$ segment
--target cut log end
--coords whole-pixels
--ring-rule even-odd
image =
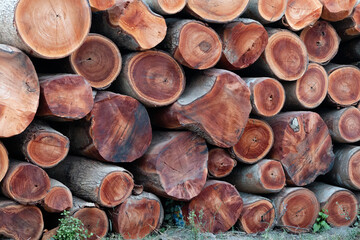
[[[18,134],[24,131],[34,118],[38,106],[40,90],[37,74],[31,61],[23,52],[11,46],[0,44],[0,73],[2,85],[1,87],[0,112],[0,137],[10,137]]]
[[[14,203],[16,202],[0,201],[0,235],[6,236],[16,240],[25,239],[40,239],[42,234],[44,225],[43,218],[41,211],[38,207],[32,206],[25,206]],[[5,203],[3,207],[3,203]]]
[[[268,200],[264,199],[247,204],[246,204],[244,200],[244,206],[241,215],[239,219],[239,224],[244,231],[249,234],[262,232],[269,228],[273,225],[275,218],[275,210],[273,204]]]
[[[276,161],[268,161],[263,163],[265,164],[261,164],[260,169],[260,181],[265,189],[266,189],[270,192],[279,192],[285,185],[285,184],[286,179],[284,171],[280,162]]]
[[[357,0],[338,1],[334,0],[320,0],[320,1],[323,5],[323,10],[321,16],[322,19],[333,22],[339,21],[345,18],[351,14],[354,7],[357,2]]]
[[[274,141],[274,135],[272,130],[270,126],[265,122],[260,120],[254,119],[249,119],[249,120],[240,139],[238,143],[232,147],[230,151],[236,158],[238,160],[242,162],[251,164],[255,163],[266,156],[270,150],[273,145]]]
[[[358,68],[351,66],[346,66],[334,70],[329,72],[329,83],[328,94],[330,101],[337,105],[344,106],[348,106],[357,103],[360,99],[360,71]]]
[[[264,27],[259,23],[254,21],[248,22],[236,21],[225,26],[224,30],[222,32],[223,52],[222,57],[220,60],[220,65],[230,70],[233,70],[245,68],[254,63],[260,56],[264,50],[268,42],[268,35]]]
[[[266,117],[270,117],[275,115],[279,113],[283,107],[285,102],[285,91],[281,83],[275,79],[271,78],[261,78],[251,83],[251,79],[246,80],[250,86],[250,89],[252,93],[252,97],[253,113],[259,116]],[[250,80],[250,82],[247,81]]]
[[[311,112],[287,112],[273,117],[267,120],[274,131],[274,145],[269,155],[270,158],[281,161],[288,178],[288,183],[299,186],[303,186],[313,182],[318,175],[322,175],[326,173],[333,167],[334,155],[332,151],[332,143],[328,128],[323,120],[317,113]]]
[[[261,16],[265,21],[269,22],[273,22],[277,21],[283,16],[287,6],[287,0],[258,0],[258,11]]]
[[[122,30],[128,34],[136,41],[139,46],[137,50],[144,50],[152,48],[159,44],[165,37],[167,30],[165,19],[159,15],[155,14],[140,0],[135,0],[135,1],[120,3],[108,10],[109,19],[108,20],[111,26],[119,26]]]
[[[96,34],[89,34],[82,45],[74,52],[70,56],[70,63],[75,73],[84,76],[91,86],[98,89],[103,89],[109,86],[116,78],[119,74],[121,69],[122,60],[119,49],[117,47],[111,40],[103,36]]]
[[[189,22],[183,26],[181,30],[179,39],[179,43],[174,53],[174,58],[184,65],[190,68],[201,70],[210,68],[214,66],[219,60],[221,56],[222,48],[222,44],[220,39],[216,32],[210,28],[199,22]]]
[[[2,185],[2,189],[4,194],[12,199],[24,204],[33,204],[38,202],[45,197],[48,192],[50,188],[50,180],[48,176],[45,171],[38,167],[28,163],[18,162],[11,166],[7,174],[3,180]]]
[[[84,208],[79,210],[72,216],[79,219],[84,224],[84,228],[90,233],[93,233],[93,236],[90,237],[89,240],[103,239],[107,234],[108,233],[109,223],[108,217],[104,211],[97,208]]]
[[[91,7],[93,12],[99,11],[103,11],[108,9],[115,5],[116,0],[89,0],[89,3]]]
[[[210,175],[216,178],[221,178],[226,176],[230,174],[233,169],[236,165],[237,164],[235,160],[234,159],[230,157],[229,153],[224,149],[218,148],[214,148],[209,151],[208,166],[208,171]]]
[[[319,204],[316,197],[314,193],[307,189],[301,188],[292,192],[286,196],[278,207],[277,212],[280,218],[281,224],[286,230],[293,233],[297,233],[308,232],[314,224],[320,210]]]
[[[87,0],[76,1],[68,0],[51,2],[46,0],[32,0],[30,1],[19,1],[19,2],[16,8],[14,22],[17,28],[17,31],[21,38],[25,43],[32,50],[32,54],[45,58],[61,58],[67,56],[81,45],[89,32],[91,23],[91,12]]]
[[[90,114],[92,117],[92,123],[90,130],[95,146],[98,152],[103,159],[109,162],[131,162],[140,157],[144,154],[151,142],[152,133],[149,116],[144,106],[142,105],[136,100],[128,96],[106,92],[97,93],[94,106]],[[93,155],[91,152],[85,154],[98,158],[98,154]]]
[[[310,63],[306,72],[301,78],[296,81],[296,97],[301,105],[305,108],[310,109],[315,108],[321,104],[325,98],[327,94],[328,86],[328,75],[323,67],[315,63]]]
[[[55,120],[63,121],[70,120],[77,120],[83,118],[90,112],[93,107],[94,102],[92,94],[92,90],[91,86],[84,77],[73,74],[60,74],[56,75],[51,75],[40,77],[40,87],[41,91],[39,108],[37,114],[38,116],[51,118]]]
[[[304,43],[307,49],[309,57],[309,60],[321,64],[326,64],[335,56],[339,49],[340,39],[334,28],[331,24],[325,21],[318,21],[312,26],[307,27],[301,32],[300,37]]]
[[[149,51],[145,52],[139,53],[132,57],[128,63],[126,63],[127,73],[126,79],[120,79],[127,82],[131,90],[130,91],[134,97],[147,106],[152,107],[166,106],[176,101],[182,93],[185,87],[185,75],[181,67],[172,57],[165,53],[160,51]]]
[[[238,192],[233,185],[222,181],[210,180],[205,185],[200,194],[194,198],[182,208],[184,216],[186,220],[190,212],[193,211],[197,217],[202,210],[203,215],[201,223],[196,217],[195,224],[202,230],[200,231],[215,233],[224,232],[228,230],[236,223],[240,216],[243,206],[243,201]]]
[[[219,23],[223,23],[228,22],[233,20],[243,13],[247,6],[249,0],[234,1],[228,0],[216,0],[211,4],[206,0],[188,0],[187,5],[187,9],[190,13],[196,17],[208,22]]]
[[[358,189],[360,189],[360,148],[356,153],[352,155],[349,161],[348,169],[350,182]]]
[[[45,211],[53,213],[59,213],[65,211],[63,210],[68,210],[73,207],[72,194],[69,189],[62,187],[58,186],[51,188],[51,189],[43,200],[42,205],[43,206]]]
[[[153,195],[148,193],[144,193],[138,196],[132,196],[129,198],[122,204],[110,213],[114,228],[115,232],[119,233],[124,239],[142,239],[148,235],[156,229],[162,224],[163,214],[163,209],[161,203],[159,199]]]
[[[339,122],[339,132],[341,136],[345,142],[355,142],[360,141],[360,110],[354,107],[351,107],[346,110],[343,113],[340,117]]]
[[[0,144],[0,183],[5,176],[8,170],[9,164],[8,152],[7,151],[5,147],[1,141]]]
[[[308,62],[308,56],[306,47],[299,37],[297,35],[286,30],[275,30],[276,32],[269,37],[268,44],[265,49],[265,58],[270,68],[275,75],[282,80],[288,81],[292,81],[298,79],[303,76],[307,68]]]
[[[30,161],[39,166],[45,168],[49,168],[54,166],[64,159],[67,155],[69,150],[69,143],[70,145],[69,139],[65,136],[58,132],[52,131],[54,132],[46,131],[40,131],[32,137],[33,138],[28,141],[25,147],[26,149],[26,156]]]
[[[126,172],[112,172],[105,177],[102,181],[99,191],[99,201],[103,204],[101,205],[111,207],[118,205],[126,200],[131,194],[134,184],[133,178]]]
[[[349,226],[353,224],[357,217],[358,207],[358,202],[355,196],[349,191],[345,190],[343,191],[339,191],[335,193],[331,196],[327,202],[323,207],[323,209],[327,209],[328,211],[326,214],[329,216],[326,220],[331,226],[336,227]]]
[[[174,14],[179,12],[185,7],[187,0],[155,0],[158,2],[159,6],[161,9],[163,14],[168,14],[166,15]]]
[[[303,1],[295,0],[289,0],[287,4],[287,8],[285,12],[285,18],[287,23],[292,30],[297,31],[302,29],[314,23],[320,18],[322,11],[322,4],[317,0],[301,0]]]

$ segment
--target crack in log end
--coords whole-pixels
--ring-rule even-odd
[[[294,132],[299,132],[300,130],[300,128],[299,123],[297,118],[295,118],[297,117],[293,118],[289,124],[291,128]]]

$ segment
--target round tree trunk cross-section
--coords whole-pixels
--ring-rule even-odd
[[[223,43],[223,50],[222,57],[220,60],[220,65],[230,70],[233,70],[245,68],[254,63],[260,56],[264,50],[268,42],[268,35],[264,27],[259,23],[255,21],[248,19],[240,19],[225,25],[219,32],[220,37]]]
[[[334,151],[335,155],[335,160],[334,165],[331,171],[327,175],[327,182],[343,187],[353,190],[360,190],[360,146],[341,145],[336,147]]]
[[[270,117],[275,115],[279,113],[283,107],[285,102],[285,92],[283,87],[281,83],[275,79],[271,78],[267,78],[261,77],[263,78],[246,78],[244,79],[248,86],[251,92],[252,113],[262,117]]]
[[[40,239],[43,232],[44,225],[43,216],[41,211],[38,207],[34,206],[27,206],[21,205],[17,203],[4,198],[0,198],[0,235],[11,238],[16,240],[31,239]]]
[[[239,0],[235,1],[231,0],[214,0],[210,2],[206,0],[188,0],[187,5],[187,9],[191,14],[200,19],[209,22],[217,23],[221,23],[228,22],[233,20],[243,13],[247,6],[249,0]]]
[[[294,82],[290,82],[282,83],[285,89],[286,95],[285,107],[291,109],[312,109],[317,107],[323,102],[327,95],[328,83],[329,82],[327,73],[324,68],[320,65],[316,63],[310,63],[306,72],[301,78]]]
[[[288,231],[292,233],[301,233],[310,231],[318,216],[320,209],[319,203],[314,193],[307,189],[298,187],[293,188],[285,188],[277,194],[271,197],[275,205],[276,213],[279,218],[277,225],[283,227]]]
[[[86,116],[90,112],[93,107],[94,103],[91,86],[84,77],[74,74],[57,74],[55,75],[49,75],[40,77],[40,101],[39,108],[37,112],[37,116],[46,117],[59,121],[78,120]]]
[[[105,238],[108,232],[109,224],[109,220],[106,214],[103,210],[94,207],[88,208],[89,207],[85,207],[73,213],[73,217],[74,217],[80,220],[84,225],[84,229],[88,230],[89,233],[93,233],[93,236],[90,237],[89,240],[93,240]]]
[[[342,143],[352,143],[360,141],[360,111],[358,108],[351,106],[353,107],[344,108],[339,110],[335,110],[323,113],[322,116],[330,131],[331,136],[334,141]]]
[[[275,218],[275,209],[272,203],[269,199],[260,196],[244,193],[240,193],[244,203],[242,212],[238,222],[239,227],[247,233],[257,233],[262,232],[273,227]]]
[[[109,39],[103,36],[96,34],[89,34],[82,45],[74,52],[70,56],[70,63],[72,68],[74,72],[85,77],[92,87],[99,89],[103,89],[109,86],[116,78],[119,74],[121,69],[122,60],[120,52],[116,45]]]
[[[149,116],[144,106],[132,97],[103,91],[98,93],[95,98],[95,103],[93,108],[86,118],[76,124],[70,126],[69,135],[72,148],[77,152],[83,155],[103,161],[112,162],[131,162],[140,157],[144,154],[150,144],[152,134]]]
[[[214,148],[209,151],[208,164],[208,171],[210,175],[211,176],[215,178],[221,178],[226,176],[230,174],[233,169],[237,164],[237,163],[234,159],[230,157],[229,153],[224,149],[218,148]]]
[[[250,2],[257,2],[257,10],[259,14],[263,20],[260,22],[267,23],[274,22],[280,20],[280,18],[284,15],[287,5],[288,0],[262,0],[254,1],[250,0],[249,7],[250,8],[252,3]]]
[[[202,210],[203,216],[201,221],[197,218],[195,218],[195,224],[199,227],[201,231],[214,233],[225,232],[235,225],[236,221],[239,219],[243,206],[243,200],[234,186],[226,182],[214,180],[210,180],[205,185],[200,194],[187,203],[185,205],[182,209],[185,219],[186,219],[191,211],[193,211],[197,217]]]
[[[15,160],[11,160],[8,172],[3,180],[1,185],[4,195],[20,203],[25,205],[30,204],[35,204],[45,197],[48,192],[50,188],[50,180],[46,172],[42,169],[32,164]]]
[[[317,113],[311,112],[290,112],[279,114],[267,120],[274,132],[274,145],[269,154],[270,158],[281,162],[287,176],[287,183],[299,186],[303,186],[313,182],[318,175],[322,175],[326,173],[332,168],[334,157],[332,150],[332,143],[328,128],[323,120]]]
[[[240,166],[234,169],[230,175],[227,179],[227,181],[235,185],[236,188],[240,191],[249,193],[262,194],[279,192],[285,185],[285,181],[286,179],[285,174],[280,162],[268,159],[264,159],[259,162],[255,164],[251,165]]]
[[[54,179],[50,179],[51,187],[49,191],[43,200],[41,204],[45,211],[53,213],[59,213],[65,211],[63,210],[68,210],[73,207],[73,197],[71,191],[65,185],[58,181]]]
[[[272,29],[268,30],[269,36],[269,40],[264,52],[264,58],[273,74],[282,80],[290,81],[298,79],[303,76],[307,68],[308,62],[308,56],[307,52],[306,47],[299,37],[295,34],[286,30]]]
[[[194,133],[186,131],[170,132],[159,132],[155,131],[151,144],[147,152],[139,159],[135,161],[135,165],[132,171],[136,177],[136,181],[143,185],[146,190],[162,196],[179,200],[189,200],[198,195],[206,182],[208,153],[206,142]]]
[[[238,143],[233,146],[230,150],[236,159],[242,162],[251,164],[255,163],[266,156],[270,150],[273,145],[274,141],[274,134],[270,126],[265,122],[260,120],[254,119],[249,119],[249,120],[240,139]]]
[[[155,195],[145,192],[137,196],[131,196],[123,203],[115,209],[110,211],[111,220],[112,220],[115,232],[119,233],[124,239],[142,239],[158,228],[159,228],[162,223],[164,215],[164,211],[162,205],[160,201]]]
[[[353,224],[357,217],[358,207],[358,202],[355,195],[350,191],[344,188],[337,187],[320,182],[315,182],[307,187],[314,192],[320,204],[320,209],[325,209],[328,211],[326,213],[328,216],[326,220],[331,226],[336,227],[341,227],[345,226],[347,227]]]
[[[317,21],[315,24],[306,28],[301,32],[300,37],[304,43],[307,49],[309,57],[309,60],[321,64],[325,64],[329,62],[337,53],[339,48],[340,39],[336,31],[331,24],[325,21]]]
[[[16,8],[14,22],[19,36],[29,50],[33,55],[45,58],[61,58],[67,56],[80,46],[89,32],[91,23],[91,12],[87,0],[80,0],[76,1],[70,0],[55,1],[41,0],[19,0]]]
[[[120,92],[124,93],[133,97],[141,102],[146,106],[151,107],[158,107],[168,105],[176,101],[182,93],[185,87],[185,75],[181,67],[171,56],[164,52],[160,51],[145,51],[124,56],[124,64],[123,69],[117,81],[113,84],[114,88]]]
[[[302,29],[314,23],[320,18],[322,11],[322,4],[318,1],[320,0],[289,0],[287,4],[287,7],[285,13],[285,18],[286,22],[292,30],[297,31]]]
[[[0,78],[1,82],[0,93],[0,137],[10,137],[18,134],[24,131],[34,118],[39,102],[40,89],[37,75],[33,65],[29,58],[21,51],[11,46],[0,44]]]
[[[183,20],[175,23],[174,26],[169,26],[168,37],[164,40],[170,42],[170,50],[177,61],[190,68],[201,70],[213,67],[220,59],[222,50],[222,44],[220,38],[214,30],[197,21],[189,20]],[[173,31],[177,35],[172,36]]]
[[[357,0],[348,0],[344,1],[334,0],[320,0],[320,1],[323,5],[323,10],[321,16],[324,20],[330,21],[334,22],[339,21],[345,18],[351,14],[355,5],[357,4]]]
[[[340,66],[332,68],[330,65],[328,69],[329,79],[328,97],[331,102],[337,105],[344,106],[348,106],[354,104],[360,100],[360,71],[357,67],[348,65],[349,66]]]
[[[195,132],[207,140],[210,144],[225,148],[228,148],[235,145],[238,141],[248,120],[249,114],[251,110],[250,97],[250,92],[244,81],[237,75],[229,71],[218,69],[210,69],[200,73],[192,78],[192,80],[186,88],[184,92],[176,102],[170,106],[152,111],[151,115],[153,124],[163,127],[173,129],[185,128]]]

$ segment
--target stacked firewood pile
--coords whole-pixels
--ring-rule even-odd
[[[224,232],[235,226],[249,233],[257,233],[278,226],[294,233],[309,232],[321,209],[327,210],[329,224],[335,227],[352,225],[356,219],[360,197],[360,106],[360,63],[360,4],[355,0],[341,1],[329,0],[58,0],[3,0],[0,4],[0,169],[0,235],[17,239],[47,239],[56,234],[56,228],[49,223],[57,220],[61,211],[69,210],[71,215],[82,220],[94,239],[105,237],[110,228],[126,239],[142,238],[161,226],[164,215],[162,199],[171,199],[185,202],[182,211],[186,222],[188,214],[203,215],[197,223],[203,231]]]

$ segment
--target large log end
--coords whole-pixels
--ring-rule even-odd
[[[68,0],[54,2],[45,0],[32,0],[30,1],[19,1],[16,8],[14,22],[18,33],[25,44],[31,49],[30,54],[44,58],[61,58],[70,55],[73,51],[79,47],[86,37],[89,32],[91,23],[91,12],[87,0],[76,1]]]

